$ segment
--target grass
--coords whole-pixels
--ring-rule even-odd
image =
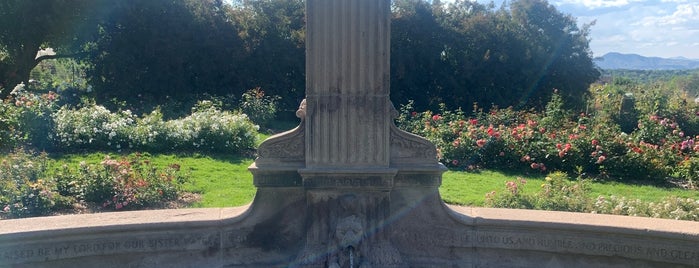
[[[440,189],[440,193],[444,201],[448,203],[455,204],[473,206],[484,206],[485,194],[492,191],[506,191],[505,185],[507,181],[514,181],[518,177],[524,178],[527,182],[522,190],[524,193],[533,194],[539,192],[540,187],[545,181],[545,175],[519,175],[487,170],[478,172],[465,172],[449,171],[444,174],[443,179],[443,183]],[[630,184],[615,182],[606,182],[594,181],[589,184],[590,190],[589,197],[596,198],[601,195],[606,196],[616,195],[632,199],[638,199],[648,202],[657,202],[668,196],[673,196],[686,198],[699,199],[699,191],[678,188],[660,187],[648,185]]]
[[[225,156],[205,156],[196,154],[188,155],[162,154],[154,155],[144,154],[156,167],[165,167],[174,163],[181,165],[181,170],[190,174],[191,178],[184,186],[185,191],[201,194],[201,201],[193,204],[192,207],[223,207],[238,206],[250,203],[254,196],[255,188],[252,183],[252,175],[246,168],[254,161],[248,158]],[[107,154],[103,153],[91,153],[83,155],[72,154],[66,155],[50,156],[53,160],[49,165],[49,169],[55,169],[63,165],[76,166],[83,161],[88,164],[99,164]],[[120,155],[109,154],[111,158],[120,158]]]
[[[193,192],[201,194],[202,199],[201,202],[195,203],[193,207],[220,207],[239,206],[249,203],[253,199],[255,191],[252,181],[252,174],[246,169],[253,161],[247,158],[233,157],[188,156],[184,157],[172,155],[166,155],[162,161],[163,166],[172,163],[177,163],[181,165],[183,169],[191,174],[192,180],[187,183],[184,188],[187,191]]]
[[[191,179],[185,186],[185,191],[200,193],[202,200],[192,205],[194,207],[224,207],[244,205],[252,201],[255,193],[255,188],[252,183],[252,174],[246,169],[253,161],[252,159],[232,156],[207,156],[195,154],[186,155],[164,154],[153,155],[145,154],[155,166],[163,167],[173,163],[179,164],[182,170],[191,174]],[[505,182],[514,180],[520,176],[528,180],[522,191],[532,194],[537,193],[544,182],[545,175],[521,175],[485,170],[478,172],[471,172],[449,171],[444,174],[443,183],[440,189],[441,196],[447,203],[472,206],[483,206],[486,193],[493,191],[505,191]],[[591,182],[590,187],[592,197],[616,195],[651,202],[656,202],[668,196],[675,196],[687,198],[699,199],[699,191],[676,188],[667,188],[645,185],[638,185],[613,182]],[[81,155],[74,154],[51,156],[53,160],[48,168],[56,168],[60,165],[66,164],[76,166],[82,161],[91,164],[97,164],[104,159],[106,153],[93,153]],[[113,159],[120,155],[110,154]]]
[[[505,183],[516,178],[516,176],[510,175],[500,172],[484,170],[479,172],[465,172],[449,171],[443,174],[442,186],[440,188],[440,194],[445,202],[452,204],[466,205],[471,206],[483,206],[485,194],[494,190],[498,191],[504,189]],[[539,186],[543,181],[543,177],[537,177],[531,178],[527,177],[527,180],[531,183],[527,183],[525,192],[536,191],[536,187],[537,181]]]

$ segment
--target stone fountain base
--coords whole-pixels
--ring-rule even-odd
[[[254,202],[249,206],[233,208],[141,211],[48,217],[0,221],[0,267],[291,267],[349,267],[346,250],[338,245],[351,244],[358,250],[354,264],[358,267],[699,267],[699,223],[693,222],[618,216],[540,211],[460,207],[443,205],[435,187],[400,187],[401,183],[415,185],[408,175],[398,174],[392,191],[386,197],[374,192],[370,194],[391,200],[391,212],[384,221],[372,224],[372,228],[362,230],[361,239],[343,241],[317,240],[328,233],[309,234],[315,227],[308,210],[309,196],[320,196],[295,187],[260,188]],[[343,202],[338,193],[320,193],[327,206],[334,207]],[[336,222],[343,222],[342,212],[335,216],[325,215]],[[347,230],[354,230],[350,218]]]

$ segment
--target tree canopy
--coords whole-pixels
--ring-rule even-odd
[[[90,13],[95,10],[99,0],[2,0],[0,4],[0,89],[5,88],[0,94],[0,99],[4,99],[15,85],[21,82],[27,82],[31,71],[39,62],[46,59],[67,56],[73,56],[76,51],[75,46],[80,42],[77,37],[81,31],[85,30],[90,24],[95,25],[90,20],[96,13]],[[37,52],[42,48],[52,47],[58,54],[51,54],[38,57]]]
[[[7,0],[0,3],[0,76],[6,88],[28,78],[29,72],[39,61],[35,56],[38,48],[49,47],[56,49],[59,55],[77,55],[90,66],[86,74],[98,102],[122,101],[135,106],[144,101],[155,102],[186,98],[194,94],[231,95],[238,96],[247,89],[261,87],[267,94],[283,96],[283,109],[294,109],[304,95],[305,81],[305,24],[303,0],[264,0],[252,1],[236,0],[225,3],[220,0],[126,0],[118,1],[96,0]],[[413,99],[417,109],[430,109],[443,102],[450,108],[469,107],[473,104],[541,108],[555,88],[573,105],[581,102],[589,84],[598,79],[599,73],[593,64],[589,43],[590,24],[578,26],[575,18],[558,11],[545,0],[514,0],[501,7],[463,0],[445,4],[440,1],[414,0],[393,0],[392,5],[391,58],[391,92],[394,103],[401,104]]]
[[[525,107],[542,107],[555,88],[565,95],[569,104],[579,104],[589,84],[596,80],[599,74],[592,62],[592,54],[589,48],[589,25],[578,26],[574,18],[559,12],[544,0],[516,0],[496,10],[493,5],[486,6],[470,1],[459,1],[446,5],[435,0],[432,4],[422,1],[396,0],[392,33],[392,91],[394,102],[403,103],[408,99],[414,98],[418,107],[434,107],[439,103],[444,103],[453,108],[467,106],[474,102],[489,105]],[[418,98],[421,94],[426,98]]]
[[[240,86],[243,78],[242,67],[239,63],[243,57],[243,43],[232,24],[230,24],[225,11],[227,7],[219,0],[189,0],[183,1],[161,0],[122,0],[111,3],[108,10],[98,26],[99,33],[90,50],[89,61],[93,64],[88,73],[90,83],[97,93],[97,101],[105,102],[115,99],[130,102],[139,102],[144,101],[162,103],[168,98],[185,98],[193,94],[225,94],[232,88]]]

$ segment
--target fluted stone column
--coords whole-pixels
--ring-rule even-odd
[[[392,195],[401,200],[423,200],[427,196],[435,196],[444,167],[436,161],[436,148],[427,140],[399,130],[393,124],[395,110],[389,99],[390,84],[390,0],[306,0],[306,97],[296,114],[303,120],[296,129],[271,137],[260,145],[256,162],[250,167],[261,200],[269,198],[264,194],[279,192],[283,189],[303,188],[306,223],[304,247],[290,266],[309,267],[369,267],[404,267],[403,257],[390,241],[390,218],[398,217],[392,208]],[[417,191],[405,189],[416,187]]]
[[[389,54],[390,50],[390,0],[307,0],[306,70],[307,87],[306,97],[306,168],[311,169],[344,168],[388,168],[390,159],[389,136],[391,120],[390,115],[391,107],[389,98],[390,78]]]
[[[307,191],[308,221],[309,225],[305,248],[298,257],[298,262],[307,267],[348,267],[352,261],[357,267],[395,267],[402,264],[400,254],[391,245],[384,231],[390,208],[389,193],[398,170],[391,168],[391,116],[392,106],[389,99],[390,81],[389,55],[390,51],[390,0],[306,0],[306,37],[305,168],[299,170]]]

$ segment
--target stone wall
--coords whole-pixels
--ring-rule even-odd
[[[397,203],[411,206],[392,215],[388,236],[394,247],[398,249],[406,267],[699,267],[699,223],[684,221],[575,213],[443,206],[439,201],[428,196],[422,200],[401,200],[398,189],[392,198]],[[193,209],[126,212],[36,218],[0,221],[0,267],[295,267],[297,256],[304,244],[303,221],[294,219],[305,203],[279,198],[278,202],[289,204],[287,208],[272,213],[256,211],[262,209],[269,210],[270,206],[257,208],[247,207],[220,209]],[[401,193],[411,197],[417,193]],[[318,257],[327,253],[318,251]]]

